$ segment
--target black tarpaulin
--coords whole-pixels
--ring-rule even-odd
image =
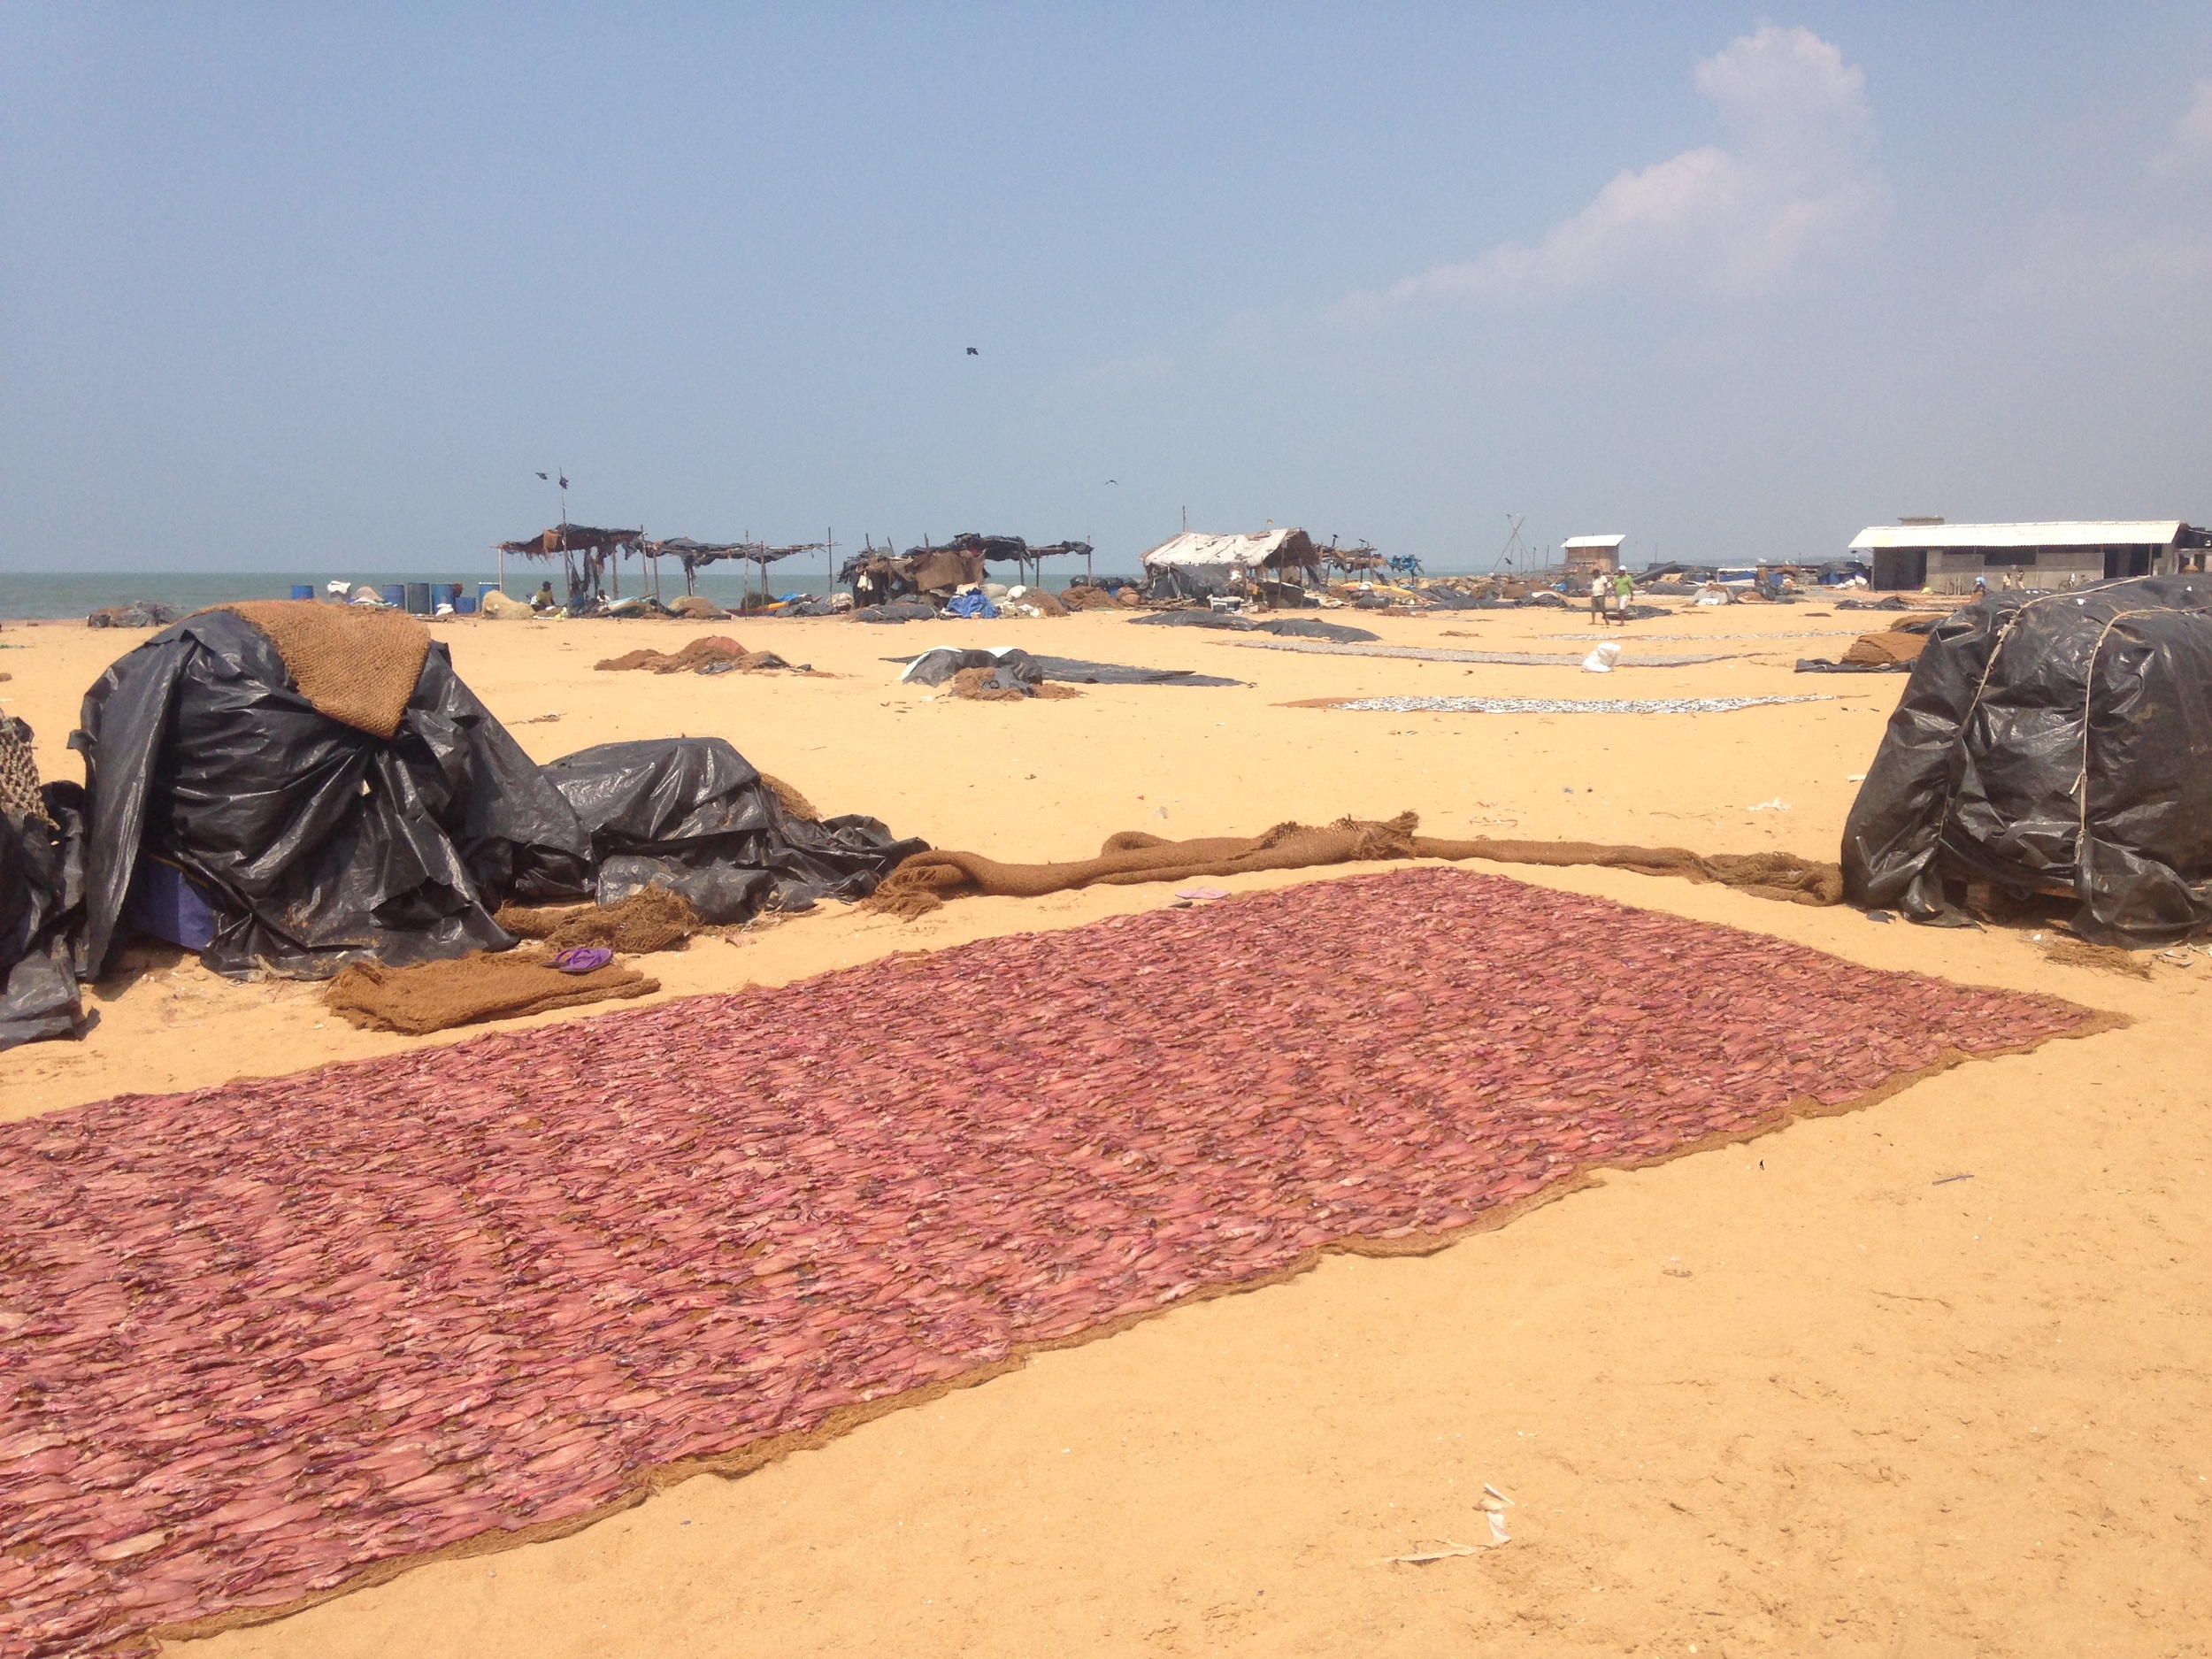
[[[82,1010],[71,951],[71,936],[80,918],[83,887],[83,790],[73,782],[54,782],[39,789],[37,810],[17,810],[31,803],[11,803],[0,810],[0,1050],[33,1040],[79,1034],[98,1018]],[[28,730],[16,723],[26,745]]]
[[[2212,578],[2182,575],[2132,579],[2055,595],[1992,594],[1934,626],[1847,821],[1841,857],[1848,901],[1932,920],[1949,912],[1944,881],[1988,880],[2020,896],[2039,890],[2069,893],[2080,902],[2074,929],[2094,941],[2139,947],[2169,943],[2212,930]]]
[[[756,770],[731,744],[718,738],[679,738],[603,744],[555,760],[543,770],[587,828],[598,862],[596,897],[608,905],[648,885],[662,885],[683,895],[710,924],[742,921],[761,910],[803,910],[823,897],[851,901],[866,897],[892,866],[928,843],[895,838],[879,820],[856,814],[815,821],[791,817]]]
[[[454,673],[444,644],[432,643],[396,731],[388,741],[324,716],[298,690],[272,641],[238,614],[219,611],[197,613],[124,656],[88,691],[74,745],[86,754],[88,807],[83,925],[74,943],[78,975],[95,978],[105,964],[144,851],[176,865],[209,893],[217,931],[202,960],[234,977],[257,969],[318,978],[368,956],[398,965],[513,943],[490,918],[503,896],[539,903],[585,895],[589,878],[589,841],[561,795]]]
[[[1001,685],[1012,688],[1030,687],[1047,680],[1081,684],[1171,685],[1198,687],[1235,686],[1244,682],[1179,669],[1163,669],[1091,662],[1031,653],[1015,646],[983,649],[940,647],[913,657],[891,657],[884,660],[907,664],[900,681],[941,686],[964,669],[982,668],[994,670]]]

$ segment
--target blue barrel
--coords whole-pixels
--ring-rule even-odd
[[[484,596],[490,594],[502,591],[502,585],[496,581],[480,581],[477,586],[477,601],[480,604]]]
[[[290,597],[294,600],[312,600],[315,595],[315,590],[312,585],[292,584],[290,588]]]
[[[384,603],[396,607],[404,606],[406,595],[406,584],[383,584],[379,586],[378,592]]]
[[[474,596],[464,594],[457,594],[453,601],[456,615],[475,615],[479,606],[478,599]]]
[[[432,614],[434,608],[432,601],[432,584],[426,582],[410,582],[403,585],[405,608],[410,614],[426,616]]]

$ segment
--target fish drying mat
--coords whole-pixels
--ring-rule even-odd
[[[1214,641],[1243,649],[1328,655],[1398,658],[1430,662],[1542,666],[1577,667],[1584,658],[1575,654],[1477,650],[1394,645],[1292,640],[1254,641],[1238,640]],[[1613,665],[1617,669],[1634,667],[1680,667],[1734,659],[1731,653],[1625,655]]]
[[[1354,711],[1534,714],[1647,714],[1730,712],[1747,708],[1834,699],[1816,694],[1810,695],[1662,699],[1578,699],[1463,696],[1376,696],[1348,699],[1310,699],[1286,705]]]
[[[1182,1300],[1282,1279],[1330,1248],[1416,1253],[1573,1188],[1593,1167],[1641,1164],[1871,1100],[1935,1069],[2112,1024],[2069,1002],[1870,970],[1771,939],[1467,872],[1430,867],[1335,880],[881,961],[775,989],[703,997],[184,1095],[125,1097],[0,1127],[0,1654],[74,1653],[148,1632],[204,1632],[392,1575],[412,1561],[554,1535],[701,1469],[736,1473],[1048,1346],[1094,1338]]]

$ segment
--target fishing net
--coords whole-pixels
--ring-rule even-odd
[[[17,819],[30,818],[47,818],[27,725],[12,717],[0,715],[0,813]]]
[[[557,949],[584,946],[605,947],[626,954],[648,954],[670,949],[704,926],[695,909],[687,899],[658,885],[647,887],[610,905],[528,907],[503,905],[494,919],[516,937],[541,941]]]
[[[649,670],[658,674],[703,671],[729,667],[742,671],[789,665],[780,657],[766,651],[748,652],[734,638],[716,635],[695,638],[672,654],[642,648],[594,664],[597,671]]]
[[[951,678],[950,697],[964,700],[988,702],[1023,702],[1033,699],[1063,700],[1079,696],[1083,694],[1067,686],[1042,680],[1030,685],[1014,679],[1005,668],[971,667],[956,671]]]

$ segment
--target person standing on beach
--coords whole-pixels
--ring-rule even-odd
[[[1625,613],[1632,600],[1632,580],[1625,569],[1616,572],[1613,580],[1615,604],[1613,621],[1621,626],[1625,626],[1627,619]]]
[[[1589,588],[1592,620],[1603,622],[1607,586],[1607,573],[1601,567],[1593,571]]]

